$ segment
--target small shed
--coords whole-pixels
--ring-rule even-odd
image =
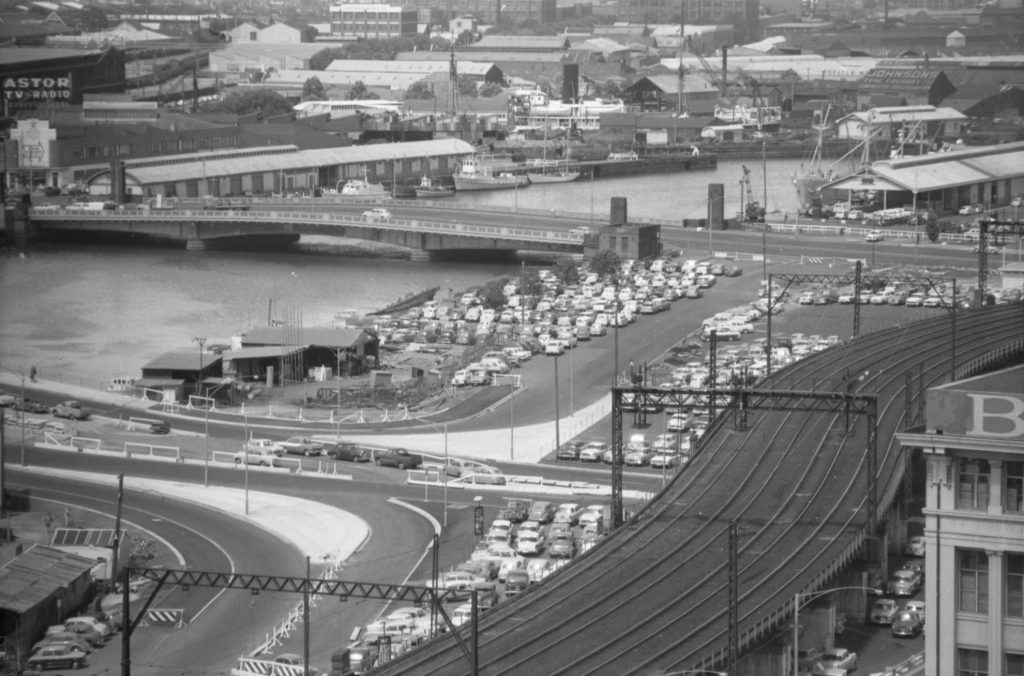
[[[22,664],[29,654],[33,643],[41,638],[48,626],[60,623],[87,603],[92,592],[92,571],[95,561],[37,543],[0,566],[0,624],[6,637],[4,648],[8,657],[15,665]]]
[[[253,328],[242,340],[242,348],[266,347],[295,346],[302,346],[300,369],[303,375],[318,372],[325,366],[338,375],[355,375],[376,366],[379,354],[379,339],[373,331],[360,328],[303,328],[299,330],[285,326]],[[230,353],[225,353],[225,358],[230,358]]]
[[[206,388],[203,381],[208,378],[219,378],[222,374],[222,358],[215,354],[205,354],[196,350],[187,352],[171,352],[163,354],[142,366],[142,378],[136,381],[135,386],[145,388],[146,398],[169,402],[180,401],[186,393],[206,396]]]

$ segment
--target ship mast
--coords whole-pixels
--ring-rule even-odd
[[[457,73],[454,48],[456,36],[452,27],[451,5],[449,1],[447,14],[449,29],[451,34],[450,47],[449,91],[448,98],[448,114],[453,117],[457,114]]]
[[[684,86],[684,81],[685,73],[683,63],[683,59],[685,40],[685,0],[680,0],[680,32],[679,55],[678,78],[678,89],[677,114],[682,115],[685,109]]]

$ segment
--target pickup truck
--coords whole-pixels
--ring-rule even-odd
[[[374,455],[374,461],[377,466],[389,466],[404,470],[417,468],[422,466],[423,460],[421,455],[411,453],[405,449],[401,448],[378,450]]]
[[[71,400],[67,400],[54,407],[50,412],[56,417],[61,417],[76,420],[86,420],[89,416],[88,412],[83,409],[78,401]]]

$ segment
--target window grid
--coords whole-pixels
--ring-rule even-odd
[[[987,651],[969,648],[958,648],[958,676],[988,676],[988,660]]]
[[[1020,513],[1024,511],[1024,462],[1016,461],[1004,462],[1004,510],[1008,512]]]
[[[977,550],[958,550],[958,593],[959,603],[958,610],[965,612],[983,614],[988,612],[988,562],[986,552]]]
[[[1006,597],[1005,616],[1011,618],[1024,619],[1024,554],[1007,553],[1005,557],[1006,569]]]
[[[1006,653],[1005,658],[1005,667],[1004,672],[1005,676],[1024,676],[1024,654],[1016,653]]]
[[[957,496],[957,508],[967,510],[984,510],[988,508],[989,494],[989,466],[987,460],[967,459],[960,459],[959,464],[958,489]]]

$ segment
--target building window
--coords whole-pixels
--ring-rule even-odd
[[[118,155],[131,155],[131,144],[119,144],[117,151]]]
[[[988,676],[988,662],[987,651],[967,648],[958,648],[958,676]]]
[[[1005,613],[1007,617],[1024,619],[1024,554],[1017,554],[1007,553],[1005,558],[1007,574],[1006,585],[1006,604]]]
[[[1007,653],[1005,656],[1006,665],[1004,671],[1005,676],[1024,676],[1024,654],[1012,653]]]
[[[957,509],[972,510],[984,510],[988,508],[989,494],[989,465],[986,460],[970,459],[960,459],[959,464],[957,503]]]
[[[86,157],[89,159],[95,159],[98,154],[98,149],[95,147],[88,147],[86,150]]]
[[[72,150],[72,158],[76,160],[81,160],[84,156],[84,148],[76,148]]]
[[[958,583],[958,595],[959,599],[958,610],[965,612],[983,614],[988,612],[988,565],[987,556],[984,551],[960,549],[958,553],[957,569]]]
[[[1005,501],[1004,506],[1005,511],[1019,513],[1024,511],[1024,462],[1016,461],[1004,463],[1004,475],[1005,479],[1004,488]]]

